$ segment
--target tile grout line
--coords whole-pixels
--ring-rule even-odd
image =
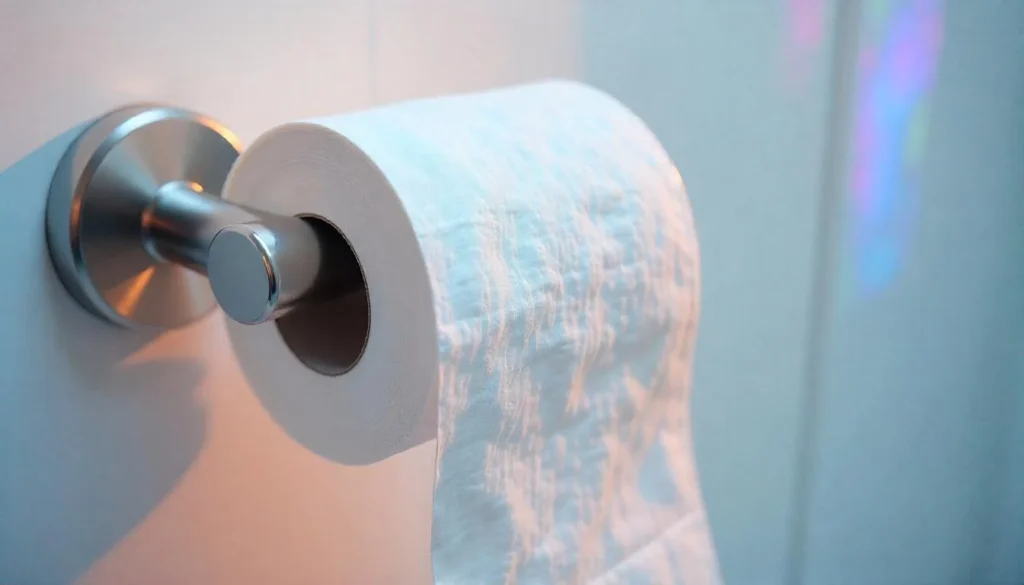
[[[377,106],[379,98],[377,68],[377,23],[375,5],[375,0],[365,0],[368,26],[367,47],[368,51],[367,56],[367,60],[368,70],[367,74],[368,90],[371,106]]]
[[[819,195],[818,225],[813,266],[812,296],[803,379],[804,391],[803,409],[797,443],[796,480],[790,505],[793,517],[785,580],[789,585],[803,585],[806,577],[806,547],[809,529],[811,488],[815,468],[814,459],[820,427],[821,397],[825,367],[825,346],[829,331],[829,318],[834,306],[834,284],[837,255],[841,252],[839,237],[842,230],[842,205],[844,198],[857,75],[856,69],[862,0],[840,0],[834,22],[835,48],[831,57],[830,94],[825,123],[826,141]]]

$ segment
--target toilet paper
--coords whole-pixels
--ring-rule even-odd
[[[688,402],[699,301],[699,265],[696,235],[684,187],[672,162],[643,122],[611,98],[582,84],[556,81],[470,95],[429,99],[280,126],[264,134],[243,154],[227,181],[226,199],[275,213],[304,216],[343,238],[330,261],[358,267],[359,277],[347,294],[272,323],[252,327],[228,323],[232,342],[251,385],[276,421],[303,445],[343,465],[368,465],[435,438],[438,442],[431,549],[435,580],[440,583],[717,583],[718,573],[692,455]]]

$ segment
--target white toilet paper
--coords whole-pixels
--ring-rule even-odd
[[[299,441],[321,454],[345,465],[372,463],[436,437],[439,441],[431,550],[437,583],[715,583],[718,575],[692,456],[688,402],[698,303],[699,263],[691,212],[679,175],[658,142],[640,121],[611,98],[577,83],[553,82],[487,93],[427,100],[283,126],[266,133],[247,150],[229,176],[226,198],[280,214],[322,216],[344,234],[362,269],[366,285],[292,339],[293,354],[274,323],[253,327],[230,324],[231,338],[249,381],[276,420]]]

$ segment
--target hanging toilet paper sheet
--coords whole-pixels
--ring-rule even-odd
[[[225,198],[271,212],[308,216],[338,228],[360,269],[361,284],[332,309],[301,324],[230,325],[231,340],[260,399],[279,423],[300,442],[343,465],[367,465],[433,439],[438,441],[431,543],[434,577],[437,583],[718,583],[719,576],[692,455],[689,395],[699,300],[699,251],[688,198],[676,169],[649,129],[624,107],[596,90],[572,82],[550,82],[504,90],[419,101],[281,126],[263,135],[245,152],[229,178]]]

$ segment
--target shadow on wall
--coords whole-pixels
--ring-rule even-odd
[[[203,375],[202,366],[193,360],[150,356],[147,347],[153,336],[111,327],[82,310],[63,289],[51,265],[45,243],[44,216],[47,191],[59,158],[83,127],[65,132],[0,174],[0,200],[6,203],[0,218],[0,245],[6,250],[0,263],[7,287],[0,311],[0,457],[3,467],[0,500],[0,583],[70,583],[132,530],[175,485],[194,460],[204,439],[205,420],[193,392]]]

